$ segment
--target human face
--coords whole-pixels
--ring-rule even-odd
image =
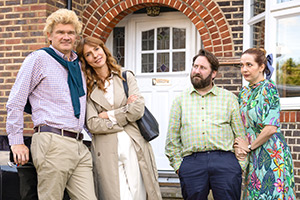
[[[48,39],[51,43],[53,47],[68,57],[70,57],[71,52],[74,46],[76,39],[76,34],[74,26],[71,24],[57,24],[55,25],[54,25],[52,33],[47,33]]]
[[[99,46],[93,46],[86,44],[85,44],[83,48],[83,53],[84,57],[87,62],[94,70],[99,69],[105,67],[107,67],[106,61],[107,59],[107,57],[103,49]]]
[[[259,82],[264,79],[263,71],[264,69],[264,65],[259,66],[257,62],[255,62],[255,56],[252,54],[243,54],[241,58],[240,64],[241,68],[241,72],[246,81],[247,81],[251,84],[255,84]]]
[[[216,71],[214,71],[211,69],[211,65],[205,56],[198,56],[195,61],[193,66],[192,69],[190,77],[191,77],[191,81],[195,89],[201,89],[199,90],[206,88],[210,86],[212,86],[212,81],[214,77],[215,79],[216,73]]]

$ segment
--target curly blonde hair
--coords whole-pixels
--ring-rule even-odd
[[[87,62],[84,57],[84,51],[83,53],[84,45],[87,45],[86,44],[91,46],[94,47],[100,46],[103,50],[107,58],[106,63],[108,67],[109,72],[109,76],[105,79],[108,79],[110,76],[112,71],[113,71],[118,74],[119,77],[123,80],[124,80],[121,74],[121,66],[117,64],[117,62],[111,53],[102,40],[89,36],[90,37],[82,38],[77,46],[76,50],[80,60],[81,60],[82,64],[82,69],[86,77],[87,85],[87,93],[89,97],[93,89],[94,84],[96,83],[99,89],[104,90],[102,91],[106,92],[104,85],[105,81],[101,80],[98,76],[95,71]]]
[[[46,24],[43,31],[44,35],[47,36],[47,33],[52,33],[53,29],[56,24],[71,24],[74,26],[76,34],[78,35],[81,33],[82,29],[82,24],[74,11],[66,9],[59,9],[50,15],[46,20]]]

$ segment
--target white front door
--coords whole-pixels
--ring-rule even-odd
[[[168,127],[170,108],[173,100],[182,90],[190,85],[190,80],[189,75],[192,63],[192,57],[196,54],[200,47],[200,38],[193,25],[188,18],[181,13],[173,12],[168,13],[161,13],[161,15],[155,18],[144,15],[130,15],[117,25],[120,26],[125,26],[125,68],[135,72],[137,81],[141,92],[145,99],[146,105],[156,118],[159,124],[160,132],[160,136],[151,142],[155,156],[158,170],[172,170],[164,153],[166,136]]]

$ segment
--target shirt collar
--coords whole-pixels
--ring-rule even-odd
[[[213,86],[210,91],[209,91],[204,95],[202,96],[206,96],[210,94],[210,93],[216,96],[217,96],[217,88],[214,83]],[[196,93],[201,96],[197,90],[192,86],[190,89],[189,93],[192,94],[192,93]]]
[[[69,61],[65,55],[56,49],[51,45],[49,47],[53,49],[57,54],[58,55],[64,59],[64,60]],[[78,56],[77,55],[72,49],[70,57],[70,61],[72,61],[76,60]]]

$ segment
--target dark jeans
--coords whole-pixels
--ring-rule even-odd
[[[183,161],[179,169],[179,175],[182,192],[182,194],[185,200],[206,200],[210,189],[212,190],[214,199],[217,200],[240,200],[241,192],[242,173],[241,168],[234,154],[235,153],[224,151],[209,151],[205,152],[192,153],[192,155],[184,157]]]

